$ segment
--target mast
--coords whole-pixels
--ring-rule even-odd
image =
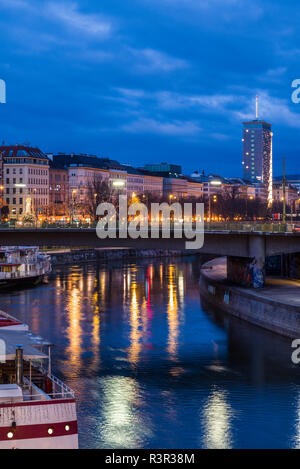
[[[256,95],[256,118],[258,121],[258,95]]]
[[[283,158],[283,185],[282,183],[283,189],[283,223],[285,226],[286,220],[286,187],[285,170],[285,158]]]

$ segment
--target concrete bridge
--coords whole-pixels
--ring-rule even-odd
[[[54,247],[52,246],[75,247],[104,248],[116,247],[142,249],[185,249],[185,244],[188,240],[184,238],[184,233],[182,239],[178,239],[174,238],[174,232],[171,231],[169,239],[151,239],[149,234],[149,239],[133,239],[129,238],[125,239],[106,239],[102,240],[97,237],[95,229],[89,228],[82,229],[80,228],[20,228],[16,229],[0,229],[0,246],[32,245]],[[300,233],[284,233],[232,231],[205,231],[204,244],[202,248],[196,252],[221,256],[231,256],[248,258],[255,257],[261,257],[300,252]]]
[[[249,286],[252,264],[254,264],[256,272],[261,272],[260,278],[264,273],[265,257],[278,255],[282,257],[281,263],[283,275],[300,278],[300,233],[284,232],[234,231],[206,231],[204,237],[204,244],[202,248],[194,251],[197,253],[218,256],[227,256],[228,261],[227,270],[228,279],[236,283]],[[191,241],[184,238],[178,239],[174,237],[174,232],[170,232],[170,238],[164,240],[161,236],[157,239],[151,239],[150,234],[148,239],[118,239],[118,232],[117,238],[98,239],[95,228],[25,228],[7,229],[1,228],[0,233],[0,246],[10,246],[31,245],[43,247],[53,247],[57,246],[68,247],[109,248],[160,249],[185,250],[185,241]]]

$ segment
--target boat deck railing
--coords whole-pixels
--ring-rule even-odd
[[[75,394],[73,390],[63,382],[55,376],[53,375],[48,376],[48,377],[52,382],[53,389],[56,390],[52,393],[48,395],[53,396],[61,396],[61,398],[74,398]]]
[[[0,265],[1,263],[8,264],[32,264],[48,262],[50,258],[51,257],[43,253],[39,253],[38,255],[34,256],[15,256],[9,255],[0,259]]]
[[[38,384],[37,384],[25,377],[24,376],[23,395],[24,401],[48,400],[67,399],[74,399],[75,395],[74,391],[68,386],[56,377],[54,375],[46,376],[46,380],[49,387],[49,392],[41,389]]]

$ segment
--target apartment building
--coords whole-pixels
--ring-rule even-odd
[[[299,196],[298,189],[290,184],[286,184],[285,192],[285,196],[286,204],[289,206],[294,210],[297,202],[299,200]],[[283,200],[283,184],[281,183],[274,183],[273,186],[273,200],[277,202],[282,202]]]
[[[203,183],[195,181],[191,178],[186,177],[187,184],[186,191],[186,197],[189,197],[199,199],[203,198],[203,191],[204,187]]]
[[[163,177],[159,176],[152,176],[154,175],[144,173],[143,175],[144,183],[144,193],[147,194],[151,194],[160,199],[163,195]]]
[[[76,166],[71,165],[68,169],[69,185],[69,196],[71,203],[75,203],[77,204],[84,205],[87,199],[90,195],[92,189],[97,190],[97,184],[105,181],[109,184],[110,175],[109,171],[104,169],[96,168],[85,167],[80,165]]]
[[[64,168],[56,168],[51,160],[50,162],[49,177],[49,215],[53,217],[67,217],[69,210],[69,178],[68,169]]]
[[[21,220],[25,215],[29,216],[33,216],[37,219],[40,216],[48,214],[49,200],[49,159],[40,149],[22,145],[13,145],[7,146],[0,146],[0,152],[3,156],[3,198],[9,208],[10,219]]]

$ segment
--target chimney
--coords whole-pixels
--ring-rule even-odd
[[[17,345],[16,354],[15,364],[16,372],[16,383],[17,385],[22,387],[23,385],[23,350],[22,345]]]

